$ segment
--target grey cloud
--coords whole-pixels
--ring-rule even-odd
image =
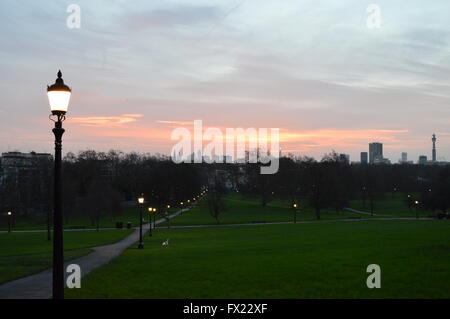
[[[185,26],[211,22],[220,18],[223,12],[216,7],[208,6],[182,6],[168,9],[158,9],[139,12],[128,13],[121,18],[121,21],[127,29],[139,30],[151,28],[164,28],[177,26],[181,25]]]

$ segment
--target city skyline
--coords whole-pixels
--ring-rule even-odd
[[[65,80],[74,90],[66,124],[64,152],[92,149],[106,151],[110,149],[169,154],[174,142],[169,139],[174,127],[192,127],[193,120],[202,119],[207,127],[280,127],[280,145],[283,152],[319,158],[332,150],[350,155],[352,161],[358,160],[361,152],[368,151],[368,143],[376,141],[383,143],[384,156],[396,163],[403,151],[415,162],[421,154],[432,158],[430,136],[437,134],[437,160],[450,160],[450,148],[448,79],[450,35],[445,1],[435,1],[432,7],[415,0],[407,6],[399,6],[386,1],[378,1],[382,16],[381,29],[369,29],[366,24],[368,3],[345,1],[339,3],[296,1],[258,3],[250,1],[219,2],[209,1],[136,2],[135,6],[116,1],[94,3],[79,1],[81,12],[81,29],[66,28],[68,2],[3,1],[0,5],[0,31],[3,43],[1,53],[0,151],[51,152],[53,148],[46,118],[49,112],[45,89],[52,82],[59,67],[63,71]]]
[[[368,144],[368,152],[366,151],[360,152],[359,159],[352,159],[349,154],[336,152],[336,153],[341,161],[344,156],[347,163],[377,164],[381,163],[390,164],[409,164],[413,163],[418,164],[424,164],[423,159],[425,158],[429,158],[429,156],[425,154],[420,154],[417,159],[413,159],[408,156],[408,152],[401,152],[401,155],[398,161],[392,160],[383,156],[383,143],[377,142],[372,142]],[[211,156],[203,154],[202,156],[198,155],[204,160],[201,161],[208,163],[210,158],[215,162],[214,158],[223,158],[223,163],[229,163],[229,161],[224,158],[230,158],[234,162],[242,160],[242,158],[237,157],[235,152],[235,156],[225,153],[220,156],[214,154]],[[443,164],[448,163],[445,159],[439,160],[436,155],[437,149],[435,145],[437,138],[434,133],[431,138],[433,143],[431,160],[424,160],[428,163],[439,163]],[[47,152],[41,153],[32,150],[28,152],[23,152],[19,150],[0,152],[0,160],[2,155],[13,155],[14,153],[25,154],[50,155]],[[283,153],[280,149],[280,155],[284,156],[292,154],[295,155],[294,153]],[[371,145],[379,145],[378,148],[371,151]],[[159,154],[168,156],[172,156],[171,154],[151,153],[147,153],[153,155]],[[257,150],[248,149],[247,152],[254,152]],[[203,147],[208,143],[208,141],[204,141]],[[114,151],[121,151],[123,150],[109,149]],[[144,152],[136,152],[142,154],[147,154]],[[193,151],[191,157],[195,156]],[[81,151],[85,151],[90,149],[79,150]]]

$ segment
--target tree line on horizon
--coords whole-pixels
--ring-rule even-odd
[[[226,164],[222,163],[210,164],[203,163],[193,164],[187,163],[175,164],[168,156],[132,153],[126,153],[119,151],[99,152],[88,150],[77,153],[68,153],[63,159],[63,188],[64,220],[68,223],[71,219],[81,216],[87,216],[93,225],[103,216],[121,216],[124,201],[134,202],[143,193],[149,206],[160,207],[167,205],[177,206],[180,202],[195,197],[205,187],[210,188],[208,205],[212,216],[218,220],[218,216],[223,208],[221,197],[228,192],[238,191],[245,196],[256,196],[260,198],[262,206],[266,206],[273,198],[281,198],[293,203],[300,200],[313,209],[319,220],[324,209],[333,209],[341,212],[352,199],[361,199],[365,207],[373,212],[376,202],[384,197],[386,193],[399,192],[406,194],[414,194],[424,208],[434,211],[447,212],[450,207],[450,166],[426,166],[406,164],[392,165],[348,164],[339,160],[339,156],[334,152],[324,155],[319,161],[309,157],[299,157],[288,155],[280,158],[279,172],[272,175],[260,175],[260,163]],[[52,187],[53,161],[37,163],[36,169],[26,171],[24,176],[18,176],[13,180],[4,179],[0,186],[0,208],[2,212],[12,210],[23,216],[50,214],[52,205]]]
[[[289,155],[279,158],[280,164],[278,173],[271,175],[259,175],[261,164],[257,163],[244,165],[241,171],[237,166],[222,164],[213,164],[218,168],[229,172],[233,190],[245,195],[260,197],[262,207],[266,206],[273,198],[280,198],[288,201],[292,204],[302,202],[314,210],[317,219],[321,219],[321,214],[324,209],[333,209],[340,212],[349,205],[350,200],[359,199],[367,211],[373,213],[378,200],[382,200],[388,193],[404,193],[404,204],[412,208],[414,200],[418,200],[421,208],[435,212],[447,213],[450,207],[450,166],[429,166],[409,164],[388,165],[384,164],[349,164],[341,160],[336,152],[332,151],[318,160],[310,157]],[[223,190],[223,184],[217,188]]]

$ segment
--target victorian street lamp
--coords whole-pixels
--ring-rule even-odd
[[[412,203],[413,203],[410,193],[409,195],[408,193],[407,198],[407,203],[409,211],[410,215],[411,213]]]
[[[416,199],[414,203],[415,205],[416,215],[416,219],[418,219],[418,211],[419,201],[417,200]]]
[[[170,228],[170,221],[168,209],[170,209],[170,205],[168,205],[166,206],[167,210],[166,208],[166,213],[165,213],[166,215],[168,224],[168,228]]]
[[[294,223],[296,223],[297,208],[298,207],[296,203],[293,203],[294,217]]]
[[[153,221],[154,229],[156,229],[156,215],[157,209],[155,208],[153,208],[153,214],[154,212],[153,217]]]
[[[12,232],[11,231],[11,224],[12,212],[9,212],[7,213],[8,217],[8,233]]]
[[[60,70],[57,75],[58,77],[53,85],[47,87],[47,91],[51,112],[50,119],[56,124],[52,131],[55,137],[55,156],[54,179],[54,205],[53,222],[54,226],[53,247],[53,299],[64,299],[64,264],[63,241],[63,226],[62,203],[61,166],[62,138],[65,131],[62,127],[62,123],[65,119],[71,95],[71,90],[68,86],[64,84]]]
[[[152,235],[152,216],[153,208],[151,207],[148,208],[149,216],[149,237],[153,236]]]
[[[143,220],[142,222],[143,216],[143,211],[142,213],[143,207],[143,205],[145,200],[142,193],[142,195],[138,198],[138,202],[140,207],[139,212],[140,210],[140,232],[138,249],[142,249],[144,248],[142,234]]]
[[[170,226],[170,220],[169,215],[167,210],[166,209],[164,216],[165,214],[165,216],[167,223],[167,227],[169,230]]]

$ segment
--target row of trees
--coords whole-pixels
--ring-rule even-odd
[[[310,207],[314,209],[317,219],[320,219],[322,209],[333,209],[340,211],[347,207],[351,199],[361,199],[365,208],[373,213],[377,200],[381,199],[388,193],[400,192],[404,194],[411,194],[410,198],[418,199],[422,207],[434,211],[447,212],[450,207],[450,166],[426,166],[406,164],[398,165],[375,165],[359,164],[351,165],[341,161],[336,152],[326,153],[320,161],[307,157],[288,156],[280,158],[280,164],[278,173],[271,175],[260,175],[260,164],[247,164],[238,169],[232,165],[216,164],[216,169],[226,170],[229,174],[233,189],[245,194],[260,197],[262,206],[266,205],[274,197],[286,199],[293,203],[302,199]]]
[[[238,191],[244,194],[261,197],[261,206],[267,205],[273,197],[283,198],[294,203],[300,199],[314,210],[319,220],[323,209],[334,209],[341,212],[351,199],[361,199],[367,209],[373,211],[376,201],[389,192],[398,192],[414,194],[425,208],[435,211],[447,212],[450,207],[450,166],[390,165],[349,165],[340,161],[339,156],[334,152],[324,155],[320,162],[308,157],[289,156],[280,158],[279,172],[272,175],[260,175],[260,164],[175,164],[169,157],[156,155],[132,153],[127,154],[119,151],[99,152],[89,150],[77,153],[68,153],[63,160],[63,189],[65,222],[81,216],[88,216],[94,225],[101,217],[119,215],[124,201],[135,201],[142,192],[151,206],[162,207],[168,204],[174,206],[198,194],[204,185],[209,185],[210,190],[208,203],[212,215],[217,219],[223,204],[221,197],[228,191]],[[39,163],[39,169],[25,171],[27,177],[19,176],[13,180],[3,180],[0,186],[0,206],[2,211],[13,210],[24,216],[34,210],[50,212],[52,196],[52,161]]]
[[[173,163],[170,158],[163,156],[133,153],[126,154],[118,151],[111,151],[106,153],[91,151],[83,151],[76,156],[70,152],[64,159],[64,199],[66,220],[81,214],[85,214],[90,217],[93,223],[101,217],[110,214],[120,214],[123,201],[136,202],[138,196],[144,194],[146,200],[151,206],[160,208],[166,205],[175,205],[198,194],[204,183],[204,177],[197,165],[179,164]]]
[[[170,158],[164,156],[133,153],[125,153],[113,150],[106,153],[89,150],[77,153],[68,153],[63,159],[63,188],[64,218],[65,222],[69,222],[81,216],[88,217],[93,225],[98,224],[100,217],[120,215],[124,202],[129,201],[136,202],[138,196],[144,194],[147,202],[154,207],[162,207],[166,205],[173,205],[198,194],[205,181],[203,174],[198,165],[172,163]],[[46,174],[38,173],[29,176],[25,179],[15,176],[10,183],[2,183],[0,202],[3,211],[11,210],[20,215],[25,215],[31,208],[45,204],[44,211],[51,212],[52,194],[52,182],[53,162],[51,161],[38,169],[34,169],[33,172],[46,172]],[[23,201],[27,196],[35,198],[31,201]]]

